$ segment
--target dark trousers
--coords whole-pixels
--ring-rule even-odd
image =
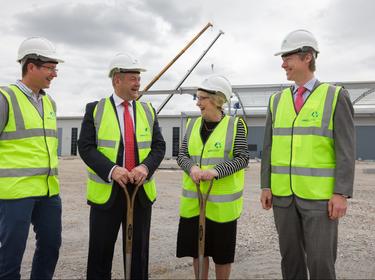
[[[90,231],[87,275],[87,279],[111,279],[112,262],[113,258],[115,244],[120,226],[122,223],[123,232],[124,271],[125,269],[125,241],[126,213],[127,212],[125,195],[122,189],[117,194],[115,200],[109,209],[102,209],[92,206],[90,212]],[[151,205],[141,205],[137,197],[135,201],[133,225],[134,231],[133,238],[131,276],[132,279],[148,279],[149,242],[151,215]]]
[[[33,225],[33,229],[36,234],[36,247],[33,259],[30,279],[52,279],[57,261],[59,256],[59,249],[61,245],[61,200],[59,196],[53,196],[55,197],[29,198],[14,200],[0,200],[0,279],[20,279],[20,269],[23,256],[25,249],[29,231],[30,223]]]
[[[310,279],[336,279],[335,265],[337,250],[338,221],[328,219],[327,202],[318,201],[320,202],[305,201],[298,199],[293,199],[290,205],[286,207],[275,206],[275,202],[273,208],[276,227],[279,237],[280,252],[282,258],[281,265],[283,279],[307,279],[309,273]]]

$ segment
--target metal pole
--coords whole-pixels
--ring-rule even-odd
[[[189,47],[205,32],[208,28],[213,26],[209,21],[206,26],[186,45],[174,58],[174,59],[171,60],[153,79],[143,90],[144,91],[146,91],[160,78],[170,67]],[[142,97],[142,93],[141,95],[136,99],[140,99]]]
[[[202,54],[192,67],[185,75],[182,79],[178,84],[174,90],[178,90],[183,83],[195,68],[214,44],[221,35],[225,33],[224,32],[220,30],[218,34],[208,47]],[[173,93],[167,97],[159,107],[157,110],[157,114],[161,113],[160,112],[173,96]]]
[[[243,105],[242,101],[238,93],[234,91],[233,91],[237,98],[239,102],[243,112],[243,115],[245,119],[245,121],[247,117],[244,106]]]
[[[183,132],[184,122],[183,124],[184,120],[184,115],[187,115],[183,112],[181,112],[180,119],[180,140],[179,144],[181,148],[181,146],[183,141],[184,134]]]
[[[354,105],[362,99],[368,95],[374,92],[375,92],[375,88],[371,88],[373,89],[370,89],[363,93],[352,102],[352,105]]]

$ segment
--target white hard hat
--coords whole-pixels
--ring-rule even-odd
[[[224,76],[218,75],[212,75],[203,80],[203,81],[198,88],[199,89],[205,90],[211,92],[218,92],[223,93],[225,97],[227,102],[229,102],[232,95],[233,95],[232,91],[232,87],[229,81]]]
[[[42,37],[29,37],[23,41],[19,47],[18,52],[18,56],[17,61],[21,63],[26,57],[28,57],[42,60],[43,61],[53,61],[59,63],[65,62],[61,59],[60,59],[53,44],[48,40]]]
[[[281,49],[279,52],[275,53],[275,56],[280,55],[282,55],[294,52],[299,50],[303,50],[303,47],[311,47],[317,53],[319,53],[318,44],[316,39],[311,32],[308,31],[303,29],[299,29],[291,32],[285,37],[281,45]]]
[[[118,53],[111,61],[109,67],[109,77],[111,78],[115,72],[133,72],[131,71],[138,72],[144,72],[147,70],[143,68],[142,68],[138,60],[129,54],[125,53]]]

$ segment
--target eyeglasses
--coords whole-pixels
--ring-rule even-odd
[[[195,95],[195,99],[199,101],[202,101],[208,99],[210,98],[207,96],[199,96]]]
[[[49,69],[47,70],[51,73],[57,73],[59,69],[56,68],[52,66],[48,66],[43,65],[39,66],[46,69]]]

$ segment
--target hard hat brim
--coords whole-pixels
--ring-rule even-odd
[[[284,54],[286,52],[281,52],[283,51],[279,52],[278,52],[274,54],[274,56],[278,56]]]
[[[44,62],[49,62],[64,63],[64,60],[60,59],[61,58],[51,57],[43,56],[35,54],[28,54],[24,56],[23,57],[18,59],[17,62],[21,63],[24,60],[29,58],[31,59],[35,59],[40,60]]]
[[[278,56],[281,55],[281,56],[285,55],[289,55],[301,52],[304,52],[305,51],[305,47],[299,47],[299,48],[288,50],[280,51],[274,54],[274,56]],[[312,48],[315,53],[318,54],[319,52],[320,51],[315,49],[315,48],[308,46],[306,47]]]
[[[135,69],[124,69],[120,72],[126,73],[127,72],[146,72],[147,70],[142,68],[139,68]]]
[[[221,92],[223,91],[217,90],[207,89],[203,87],[197,87],[196,90],[198,91],[202,91],[207,93],[213,95],[221,94],[224,98],[225,96],[226,101],[229,102],[228,98],[225,93]],[[232,93],[231,91],[230,94],[229,98],[232,98],[234,95],[233,91]]]
[[[301,51],[301,48],[297,48],[297,49],[290,50],[280,51],[274,54],[274,56],[279,56],[279,55],[283,56],[284,55],[297,53]]]
[[[111,78],[113,77],[114,73],[137,73],[146,72],[147,70],[143,68],[126,69],[123,69],[115,68],[110,71],[109,72],[108,77]]]

